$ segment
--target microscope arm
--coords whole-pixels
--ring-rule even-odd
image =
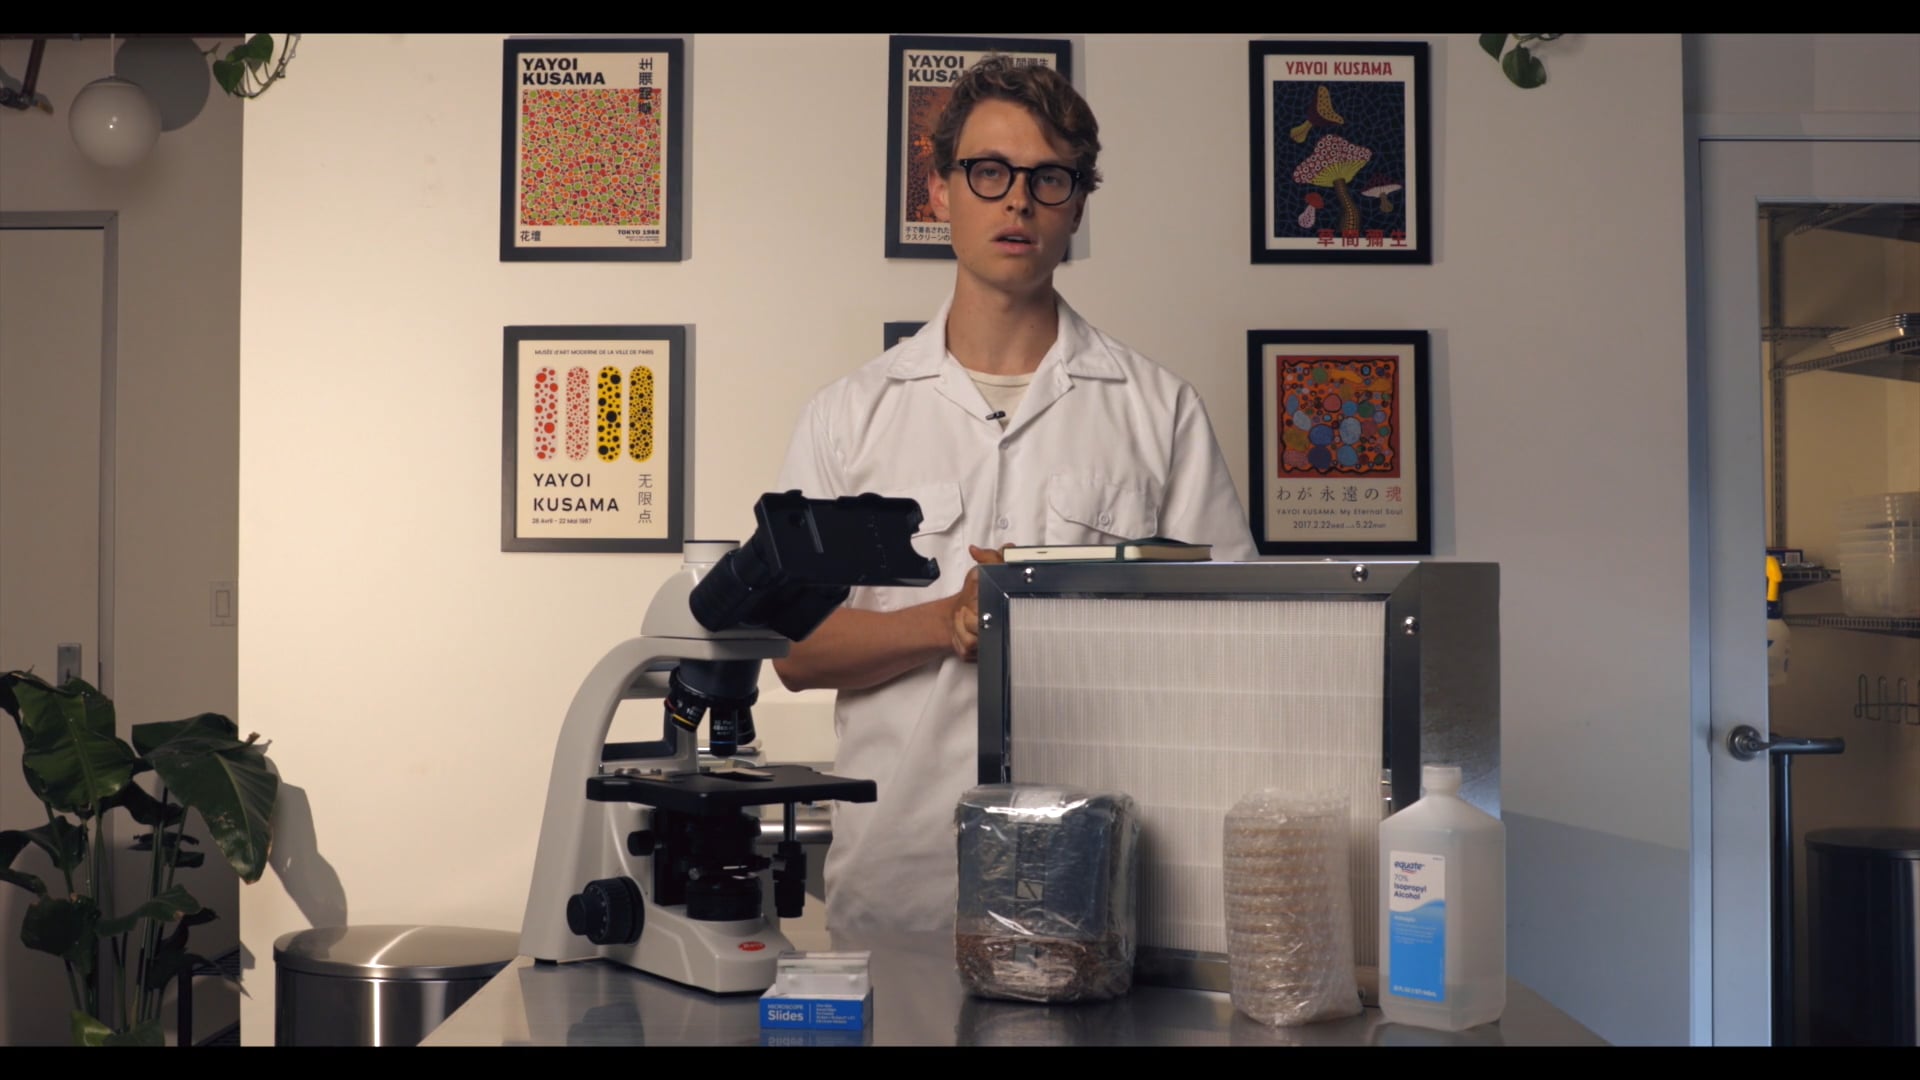
[[[717,640],[642,637],[620,642],[603,657],[576,691],[555,749],[534,870],[523,925],[521,951],[540,960],[584,959],[595,954],[594,945],[567,931],[565,904],[579,883],[612,873],[616,866],[602,865],[606,844],[598,829],[589,827],[589,814],[598,820],[602,811],[586,798],[589,781],[600,774],[607,734],[621,700],[664,698],[667,680],[657,677],[653,669],[674,667],[682,660],[766,660],[785,655],[791,644],[780,638],[730,638]],[[658,759],[662,767],[691,772],[698,768],[697,738],[681,737],[674,759]]]

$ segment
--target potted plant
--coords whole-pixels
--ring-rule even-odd
[[[267,864],[279,779],[255,734],[241,739],[232,720],[213,713],[131,727],[132,746],[118,738],[112,701],[78,677],[57,688],[27,671],[0,674],[0,706],[12,717],[22,735],[26,783],[47,810],[45,824],[0,832],[0,879],[35,894],[18,934],[25,946],[62,958],[72,1001],[71,1029],[74,1042],[86,1045],[165,1045],[160,1007],[168,982],[202,958],[189,952],[189,931],[218,917],[174,881],[176,869],[203,864],[198,838],[184,833],[189,810],[198,811],[216,845],[244,883],[257,881]],[[116,883],[119,896],[111,895],[95,869],[109,864],[101,822],[116,807],[149,830],[135,837],[133,848],[151,853],[146,881]],[[13,868],[14,859],[30,844],[45,851],[62,878],[52,883]],[[135,778],[153,771],[160,785],[157,799]]]

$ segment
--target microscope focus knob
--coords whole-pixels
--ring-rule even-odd
[[[581,892],[569,898],[565,909],[569,930],[598,945],[634,943],[640,935],[644,915],[638,887],[629,877],[591,881]]]

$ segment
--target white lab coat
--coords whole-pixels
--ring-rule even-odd
[[[916,499],[924,516],[914,547],[939,563],[939,579],[927,588],[853,588],[845,606],[881,612],[957,593],[973,563],[967,545],[1100,543],[1156,535],[1212,545],[1216,561],[1247,561],[1257,556],[1246,517],[1202,402],[1189,383],[1090,325],[1060,300],[1058,335],[1004,431],[969,375],[948,353],[944,334],[951,296],[921,332],[815,394],[801,413],[778,486],[823,499],[870,492]],[[977,665],[950,655],[876,687],[837,693],[835,774],[876,781],[877,803],[833,805],[833,838],[824,869],[830,928],[935,929],[952,925],[957,875],[954,809],[962,794],[977,782]]]

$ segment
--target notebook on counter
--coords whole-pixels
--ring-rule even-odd
[[[1004,562],[1011,563],[1050,562],[1211,561],[1211,545],[1188,543],[1169,538],[1156,536],[1125,541],[1113,544],[1009,546],[1003,550]]]

